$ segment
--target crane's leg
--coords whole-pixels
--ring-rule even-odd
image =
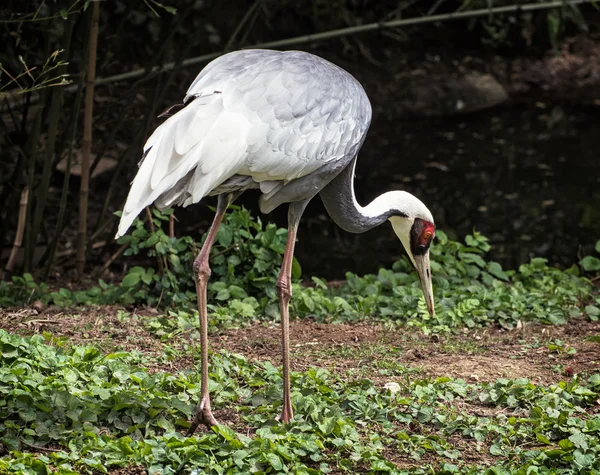
[[[280,305],[282,336],[283,385],[283,408],[278,420],[288,423],[293,417],[293,411],[290,394],[290,372],[289,349],[289,303],[292,294],[291,275],[295,243],[299,221],[306,206],[309,200],[290,204],[288,215],[288,238],[281,268],[277,283]]]
[[[218,200],[216,214],[204,244],[194,262],[193,266],[196,288],[199,316],[201,352],[201,398],[187,435],[192,435],[201,423],[208,427],[218,424],[212,413],[208,384],[208,349],[207,286],[211,271],[209,265],[209,257],[211,248],[224,215],[228,207],[237,195],[231,194],[220,194]]]

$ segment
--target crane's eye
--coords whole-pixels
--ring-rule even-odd
[[[428,250],[435,234],[435,227],[433,223],[417,218],[416,218],[411,230],[411,250],[414,255],[424,255]]]

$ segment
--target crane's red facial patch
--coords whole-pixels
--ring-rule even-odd
[[[428,251],[435,234],[435,225],[432,223],[416,217],[410,232],[411,244],[411,252],[415,255],[423,255]]]

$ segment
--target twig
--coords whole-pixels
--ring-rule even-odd
[[[28,443],[21,439],[20,442],[24,445],[35,450],[37,450],[43,452],[51,453],[58,452],[62,451],[62,449],[51,449],[43,447]]]
[[[25,226],[27,207],[29,193],[29,189],[27,186],[22,190],[20,201],[16,235],[14,240],[13,247],[5,268],[5,273],[11,273],[13,272],[18,254],[22,246],[23,236]],[[0,270],[0,280],[4,279],[4,272]]]
[[[60,258],[70,256],[77,253],[77,249],[69,249],[56,253],[56,257]],[[91,245],[91,249],[98,249],[105,246],[107,243],[107,241],[98,241],[100,242],[96,242]]]
[[[236,39],[238,35],[244,26],[255,12],[260,6],[263,0],[256,0],[252,5],[245,13],[243,17],[228,40],[223,49],[226,52],[230,50]]]
[[[145,209],[147,218],[148,220],[151,233],[154,234],[155,232],[155,228],[151,212],[150,207],[147,206]]]
[[[175,234],[174,228],[175,220],[174,214],[172,213],[169,217],[169,236],[170,238],[174,238]]]
[[[112,263],[126,250],[129,245],[130,244],[124,244],[118,248],[110,257],[108,260],[97,273],[97,278],[101,278],[107,270]]]
[[[87,217],[89,193],[90,157],[91,153],[92,137],[93,105],[96,68],[96,63],[99,17],[99,8],[100,2],[94,2],[93,7],[88,49],[88,65],[86,81],[85,109],[84,122],[84,132],[82,146],[82,166],[80,196],[79,223],[77,254],[77,275],[78,279],[82,278],[84,270],[86,257],[86,245]]]
[[[30,326],[35,324],[46,323],[58,324],[60,320],[44,318],[39,318],[41,319],[36,319],[28,320],[24,322],[21,323],[21,325]]]
[[[153,221],[152,215],[150,209],[150,207],[146,207],[146,213],[148,220],[151,233],[152,234],[156,233],[155,232],[155,227]],[[163,274],[164,270],[163,262],[160,255],[156,254],[158,269],[161,274]]]

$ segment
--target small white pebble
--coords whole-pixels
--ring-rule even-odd
[[[394,394],[400,391],[401,388],[399,384],[395,382],[389,382],[384,385],[384,389],[388,390],[393,394]]]

